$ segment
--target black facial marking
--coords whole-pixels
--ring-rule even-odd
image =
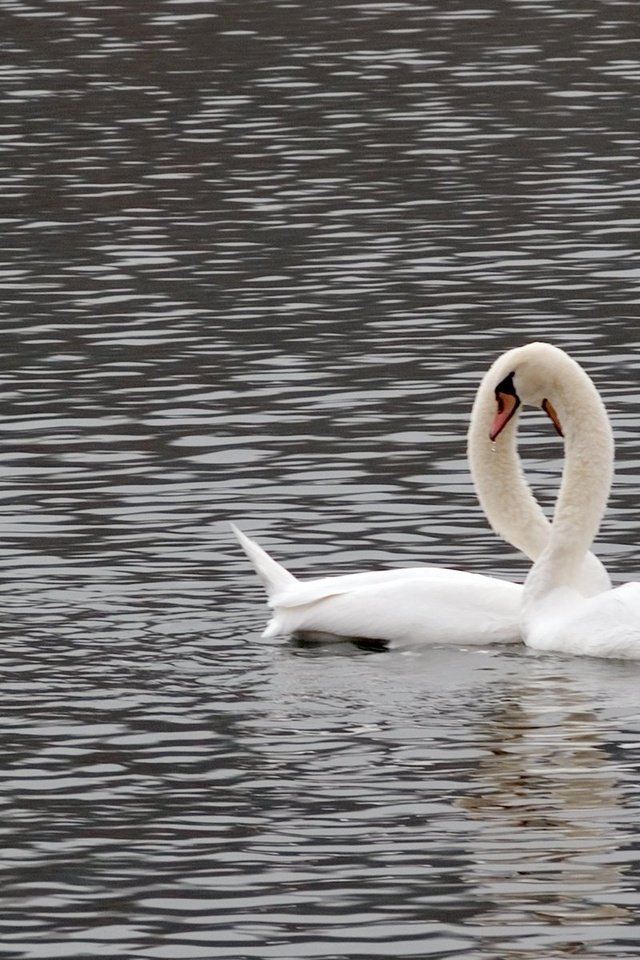
[[[515,372],[514,370],[497,385],[495,392],[497,397],[500,393],[512,396],[518,399],[516,391],[514,386],[513,379]]]
[[[505,404],[504,398],[507,396],[513,397],[515,400],[511,416],[520,405],[520,400],[516,392],[513,380],[516,371],[513,371],[499,383],[495,390],[495,394],[498,407],[498,413],[501,414],[504,412]]]

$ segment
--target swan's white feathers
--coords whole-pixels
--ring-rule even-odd
[[[582,655],[605,658],[640,659],[640,582],[630,582],[608,592],[586,599],[573,590],[566,588],[557,589],[538,603],[526,637],[527,645],[539,651],[554,651],[574,655]]]
[[[276,606],[294,607],[326,599],[333,596],[386,585],[393,582],[405,580],[421,582],[425,584],[435,584],[455,578],[455,582],[461,586],[487,581],[484,576],[439,567],[425,566],[413,568],[399,568],[325,577],[308,581],[296,581],[294,585],[289,585],[271,597],[269,606]]]
[[[519,641],[518,616],[522,587],[504,580],[440,567],[397,568],[322,578],[304,582],[298,581],[253,541],[234,526],[234,532],[267,589],[273,616],[264,633],[264,638],[301,632],[380,640],[396,644],[429,643],[486,644]]]
[[[539,404],[543,397],[551,403],[559,415],[565,438],[565,464],[549,542],[529,573],[523,592],[522,625],[525,643],[538,650],[607,658],[640,659],[640,584],[634,583],[586,597],[576,589],[585,557],[598,530],[606,506],[613,474],[614,446],[609,419],[596,387],[582,368],[562,351],[549,345],[533,344],[512,352],[513,382],[522,403]]]
[[[384,641],[396,645],[427,644],[480,644],[513,642],[520,639],[516,625],[521,596],[521,586],[493,578],[440,568],[416,568],[326,578],[293,587],[271,600],[275,615],[265,631],[264,637],[301,632],[312,632]]]
[[[298,582],[294,576],[280,564],[275,561],[265,550],[247,536],[235,524],[230,525],[239,542],[253,566],[267,593],[270,598],[276,593],[290,587]]]
[[[495,442],[490,441],[490,426],[496,412],[496,388],[503,379],[512,374],[523,404],[539,405],[549,388],[547,377],[555,384],[561,384],[568,378],[572,385],[582,372],[578,364],[557,348],[547,343],[535,342],[508,351],[496,360],[482,379],[474,401],[468,432],[468,457],[475,489],[481,506],[493,530],[505,540],[524,552],[531,560],[537,560],[547,546],[551,531],[551,524],[535,499],[524,475],[517,447],[518,425],[523,407],[519,406]],[[590,596],[611,588],[609,574],[595,555],[587,552],[574,584],[584,596]],[[589,400],[597,393],[589,380],[586,394]]]

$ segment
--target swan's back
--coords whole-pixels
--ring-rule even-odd
[[[394,645],[507,643],[519,640],[518,617],[523,587],[509,582],[454,570],[426,567],[333,577],[295,585],[272,598],[273,617],[263,635],[267,637],[295,633],[320,632],[337,636],[384,641]]]

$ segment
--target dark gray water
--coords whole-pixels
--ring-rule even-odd
[[[637,578],[640,340],[638,10],[625,0],[391,1],[190,0],[93,2],[0,0],[2,304],[0,458],[3,756],[0,958],[324,958],[419,957],[512,960],[640,957],[640,666],[529,655],[520,649],[367,652],[350,645],[304,647],[258,639],[267,617],[262,594],[227,527],[233,518],[302,576],[431,561],[520,579],[525,561],[492,537],[474,501],[465,460],[465,428],[477,381],[499,351],[534,338],[551,339],[584,363],[608,402],[619,450],[616,486],[598,548],[617,582]],[[551,503],[563,450],[533,416],[525,439],[532,481]]]

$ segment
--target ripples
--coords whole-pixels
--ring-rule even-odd
[[[616,912],[583,905],[589,882],[595,898],[601,894],[603,862],[612,859],[608,882],[613,892],[624,861],[610,856],[611,822],[622,816],[613,768],[600,742],[608,723],[588,713],[597,687],[602,707],[633,703],[635,682],[616,667],[577,666],[578,681],[555,681],[541,664],[525,682],[520,657],[437,650],[418,671],[415,659],[375,654],[367,658],[282,652],[228,649],[225,675],[187,631],[188,645],[170,664],[156,647],[143,659],[136,644],[104,656],[97,641],[85,640],[85,665],[72,689],[61,648],[40,654],[40,684],[3,681],[5,708],[17,718],[4,782],[14,803],[5,822],[13,838],[5,860],[4,909],[28,908],[32,925],[8,936],[3,951],[18,943],[23,956],[47,956],[53,942],[64,956],[98,949],[106,938],[117,956],[135,948],[143,957],[182,955],[281,956],[283,931],[290,949],[310,953],[433,955],[481,942],[486,935],[508,937],[514,908],[533,911],[529,935],[540,936],[540,922],[563,913],[571,940],[582,922],[626,923],[624,904]],[[553,887],[540,856],[546,849],[550,870],[557,863],[558,907],[552,906]],[[577,883],[582,903],[572,904],[565,895]],[[577,828],[578,808],[585,805],[582,830]],[[532,873],[530,893],[522,873]]]
[[[489,4],[270,2],[85,3],[73,10],[9,0],[4,5],[0,155],[4,169],[0,458],[3,750],[3,840],[0,957],[109,956],[126,958],[456,956],[528,959],[635,955],[637,682],[629,667],[530,657],[520,651],[436,650],[413,654],[259,641],[266,617],[263,595],[228,531],[235,519],[302,577],[378,565],[434,562],[520,577],[524,561],[492,539],[472,495],[463,440],[475,385],[496,353],[528,338],[550,338],[586,364],[605,396],[617,434],[618,476],[600,547],[616,580],[635,578],[639,530],[634,492],[638,460],[637,217],[636,7],[623,1],[561,9],[546,0],[514,0],[506,11]],[[535,487],[551,499],[562,451],[533,418],[522,443]]]

